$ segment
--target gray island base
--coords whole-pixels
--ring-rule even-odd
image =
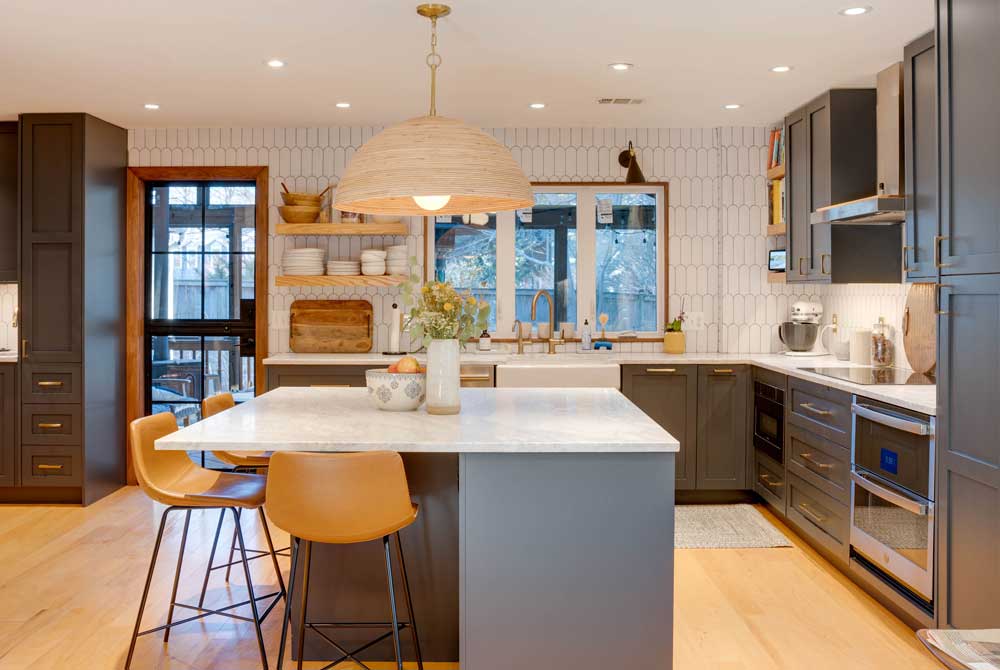
[[[463,669],[507,670],[518,665],[567,670],[593,670],[624,666],[658,670],[672,667],[674,462],[678,442],[614,389],[462,389],[463,413],[453,417],[432,417],[421,412],[398,414],[379,412],[369,405],[363,389],[282,388],[157,441],[157,449],[185,449],[349,451],[391,449],[402,452],[413,499],[421,506],[419,520],[401,533],[425,662],[460,662]],[[353,546],[315,545],[310,583],[309,619],[388,621],[388,601],[380,543]],[[351,650],[382,631],[337,629],[334,639]],[[333,660],[337,653],[313,634],[307,635],[306,659]],[[389,642],[368,649],[360,658],[383,661],[393,658]],[[404,657],[415,659],[408,632],[403,631]]]

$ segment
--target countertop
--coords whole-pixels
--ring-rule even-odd
[[[861,385],[804,371],[800,368],[827,367],[860,367],[829,355],[813,357],[792,357],[780,354],[747,354],[693,353],[682,354],[602,352],[546,354],[542,353],[518,354],[500,351],[462,353],[462,363],[478,363],[492,365],[564,365],[605,363],[614,365],[641,364],[667,365],[702,364],[750,364],[831,387],[933,416],[937,414],[936,386],[905,386]],[[266,365],[387,365],[398,360],[399,356],[384,356],[380,354],[302,354],[286,353],[268,357],[262,362]],[[425,359],[425,354],[414,354],[420,361]]]
[[[157,440],[155,448],[168,450],[369,451],[389,449],[400,452],[475,453],[581,453],[678,452],[679,442],[615,389],[521,389],[465,388],[461,390],[462,412],[453,416],[434,416],[421,409],[411,412],[387,412],[374,408],[364,388],[304,388],[282,387]]]

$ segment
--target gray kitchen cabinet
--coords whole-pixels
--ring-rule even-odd
[[[940,206],[942,275],[1000,273],[1000,158],[1000,116],[996,112],[1000,104],[1000,89],[997,85],[1000,57],[997,41],[1000,37],[1000,9],[996,0],[937,0],[939,82],[939,134],[941,145]]]
[[[624,365],[622,369],[622,393],[681,443],[675,460],[676,466],[676,489],[694,489],[696,485],[696,445],[698,406],[698,365]]]
[[[850,453],[849,449],[793,425],[789,427],[785,442],[785,449],[788,471],[826,493],[842,504],[848,505],[850,496],[849,478],[850,468]]]
[[[17,213],[18,161],[18,124],[14,122],[0,122],[0,282],[13,282],[18,280],[18,236],[19,225]]]
[[[777,512],[784,518],[786,512],[785,504],[786,480],[785,468],[780,464],[760,451],[756,451],[754,464],[755,468],[753,489]]]
[[[17,365],[13,363],[0,363],[0,487],[14,487],[16,482],[16,428],[17,418],[16,389]]]
[[[937,68],[934,33],[930,32],[904,47],[904,142],[906,198],[906,246],[904,250],[905,271],[908,280],[935,278],[937,274],[934,258],[935,237],[940,233],[938,214],[938,183],[939,165],[937,131]]]
[[[834,250],[833,233],[830,224],[811,224],[811,212],[826,206],[874,195],[877,176],[876,153],[876,89],[832,89],[786,116],[786,198],[788,229],[788,282],[830,282],[834,280]],[[836,281],[859,280],[846,273]],[[851,272],[861,271],[865,276],[871,268],[851,268]]]
[[[334,366],[323,365],[319,366],[309,365],[268,365],[267,370],[267,390],[273,390],[280,387],[366,387],[365,370],[385,366],[375,365],[350,365]]]
[[[788,383],[788,393],[786,397],[786,417],[790,429],[795,426],[820,436],[845,448],[850,448],[851,414],[851,395],[843,391],[790,376]]]
[[[850,526],[850,510],[849,506],[833,498],[795,474],[790,470],[787,477],[788,495],[786,520],[814,547],[840,568],[845,568],[849,562]]]
[[[719,366],[701,365],[698,372],[698,422],[696,456],[696,485],[699,490],[732,490],[747,489],[749,438],[749,419],[750,371],[748,365]]]
[[[939,317],[939,345],[937,381],[938,403],[936,483],[938,580],[938,627],[1000,628],[1000,449],[1000,415],[996,410],[1000,389],[1000,275],[948,277],[941,291],[941,309],[946,313]]]

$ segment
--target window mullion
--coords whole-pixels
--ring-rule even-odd
[[[596,279],[595,275],[596,259],[596,190],[592,188],[582,188],[577,190],[577,287],[577,328],[581,330],[584,319],[588,319],[593,333],[595,330],[596,313]]]
[[[496,316],[497,330],[496,334],[500,337],[507,337],[511,335],[515,318],[516,302],[515,277],[515,212],[511,211],[497,212],[497,257],[496,280],[498,312]]]

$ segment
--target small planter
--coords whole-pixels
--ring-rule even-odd
[[[681,332],[665,332],[663,339],[663,352],[669,354],[681,354],[685,353],[686,345],[685,333]]]

